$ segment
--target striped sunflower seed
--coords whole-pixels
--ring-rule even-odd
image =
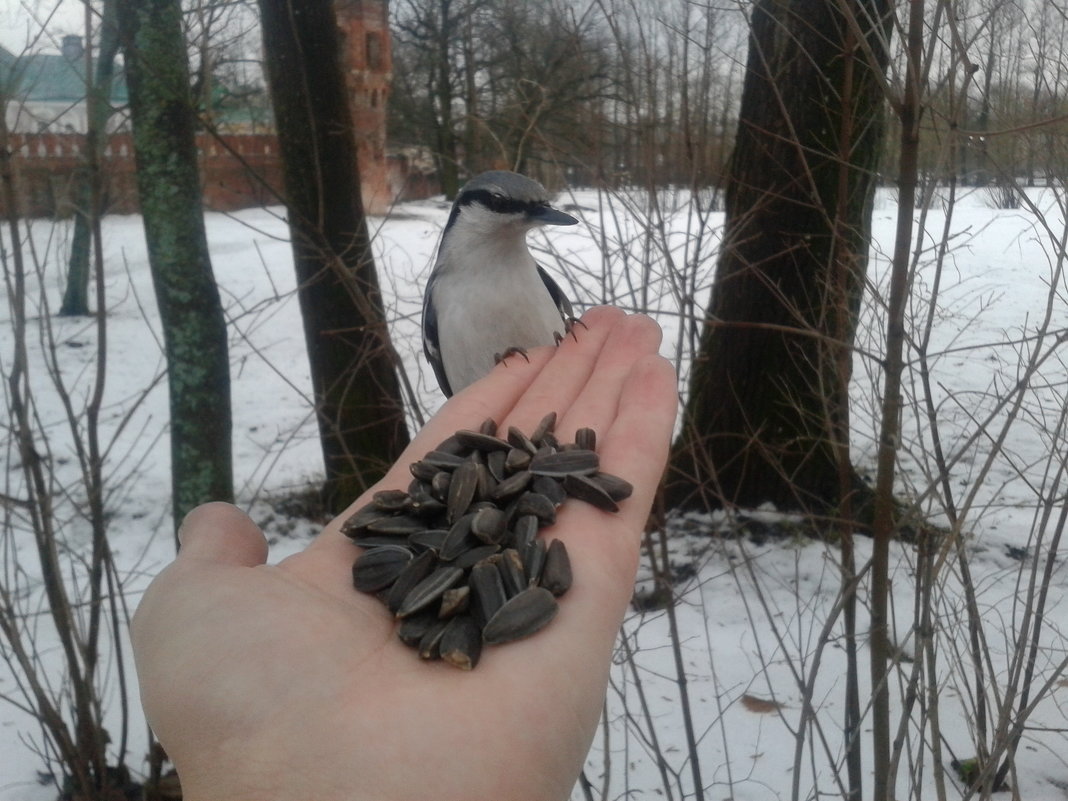
[[[396,614],[410,591],[418,584],[429,575],[436,561],[436,555],[431,551],[426,551],[409,561],[398,575],[390,588],[387,598],[386,604],[392,613]]]
[[[488,621],[482,631],[483,641],[488,644],[501,644],[528,637],[545,627],[555,616],[558,610],[558,604],[552,594],[543,587],[529,587],[505,603]]]
[[[591,475],[599,470],[599,457],[595,452],[582,449],[573,449],[549,454],[539,454],[533,458],[528,469],[534,474],[556,477],[563,477],[570,474]]]
[[[478,489],[479,475],[479,465],[472,462],[465,462],[453,472],[450,484],[447,505],[447,516],[450,522],[454,522],[465,514],[474,499]]]
[[[390,545],[376,548],[365,552],[354,561],[352,569],[353,584],[357,590],[368,593],[374,593],[389,587],[397,578],[412,558],[412,552],[404,547]]]
[[[538,584],[551,592],[553,596],[560,597],[572,586],[572,572],[569,556],[563,542],[555,538],[547,549],[544,562]]]
[[[588,503],[600,509],[610,512],[618,512],[619,506],[602,486],[589,477],[578,475],[567,475],[563,481],[563,490],[570,496]]]
[[[435,569],[409,592],[395,614],[402,619],[426,608],[440,599],[444,592],[452,587],[463,577],[463,570],[452,566],[442,566]]]
[[[477,664],[481,655],[482,643],[481,632],[479,627],[469,615],[460,615],[451,619],[445,628],[438,647],[441,659],[451,665],[464,670],[472,670]]]
[[[532,433],[529,438],[536,446],[540,447],[543,443],[545,436],[554,430],[557,420],[557,412],[550,412],[542,418]]]

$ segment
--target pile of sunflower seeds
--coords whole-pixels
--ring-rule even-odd
[[[556,508],[571,496],[613,513],[633,489],[624,479],[600,471],[594,430],[580,428],[573,443],[560,445],[553,433],[557,415],[546,415],[529,437],[513,426],[502,439],[493,420],[485,421],[478,431],[459,430],[410,467],[413,479],[407,490],[384,490],[342,524],[342,531],[364,550],[351,568],[356,589],[377,596],[400,621],[399,638],[426,659],[440,659],[468,671],[478,663],[483,644],[500,644],[526,637],[540,630],[556,616],[557,600],[572,584],[569,556],[560,539],[547,545],[537,537],[539,529],[556,521]]]

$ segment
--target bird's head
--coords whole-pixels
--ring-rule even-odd
[[[572,225],[578,222],[576,218],[550,206],[548,192],[540,183],[517,173],[506,171],[487,171],[466,182],[458,194],[445,229],[446,235],[454,227],[461,226],[468,231],[488,235],[520,236],[532,228],[541,225]]]

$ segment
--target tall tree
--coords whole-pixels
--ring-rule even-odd
[[[209,500],[232,500],[230,377],[225,319],[210,260],[204,226],[195,135],[196,119],[190,92],[190,80],[179,0],[118,0],[119,33],[125,57],[137,168],[138,188],[150,263],[165,343],[170,398],[173,511],[176,526],[193,506]]]
[[[90,79],[90,69],[85,69],[87,88],[86,164],[76,177],[74,231],[72,237],[67,282],[59,314],[63,316],[89,315],[88,296],[90,258],[91,226],[103,211],[101,207],[102,189],[101,167],[107,136],[107,124],[112,112],[110,103],[115,59],[120,45],[115,15],[115,0],[104,0],[99,27],[99,49],[94,71]],[[92,10],[88,1],[85,6],[86,16],[86,64],[90,63],[92,50]]]
[[[735,146],[727,176],[725,234],[699,351],[693,366],[683,429],[675,448],[668,498],[675,503],[735,503],[750,505],[770,501],[787,508],[833,512],[848,491],[848,385],[854,329],[867,261],[871,207],[883,128],[883,84],[890,35],[889,0],[757,0],[752,12],[748,59]]]
[[[330,507],[340,509],[383,475],[408,442],[394,351],[391,346],[361,198],[356,148],[332,0],[309,0],[296,5],[287,0],[259,0],[269,82],[284,168],[286,197],[306,343],[309,356],[327,480],[323,493]]]
[[[484,4],[484,0],[405,0],[395,15],[394,25],[398,34],[397,64],[405,79],[413,82],[412,91],[401,93],[400,100],[407,110],[407,117],[418,119],[423,135],[429,133],[443,191],[448,199],[455,197],[460,185],[460,140],[455,113],[466,87],[465,101],[472,103],[475,94],[464,82],[459,67],[465,32],[470,32],[473,17]],[[474,80],[475,62],[464,60],[464,68],[470,81]],[[474,118],[472,108],[468,107],[465,117],[470,123]]]

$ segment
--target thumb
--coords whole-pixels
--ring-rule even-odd
[[[180,546],[177,561],[191,560],[204,561],[224,565],[251,567],[265,563],[268,551],[266,540],[261,530],[243,511],[228,503],[214,502],[198,506],[188,513],[179,528],[178,535]]]

